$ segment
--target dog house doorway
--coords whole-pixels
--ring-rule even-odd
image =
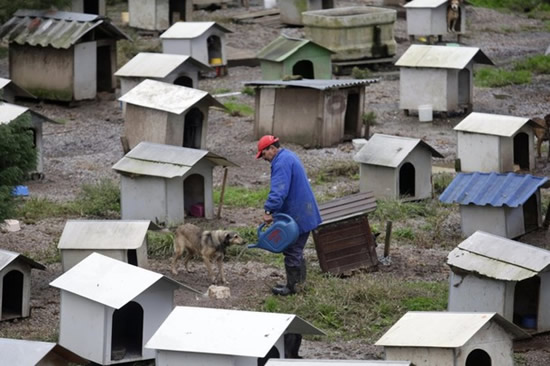
[[[170,0],[169,3],[170,25],[171,25],[179,21],[185,21],[187,17],[186,10],[186,1],[189,1],[187,0]]]
[[[193,88],[193,81],[190,77],[183,75],[184,76],[180,76],[174,81],[174,85],[184,86],[186,87]]]
[[[84,0],[83,5],[83,13],[92,14],[99,14],[99,0]]]
[[[513,146],[514,164],[519,165],[521,170],[530,170],[529,163],[529,135],[523,132],[520,132],[514,136],[513,142]]]
[[[115,361],[121,360],[125,358],[129,359],[142,357],[143,333],[143,326],[144,316],[143,308],[137,303],[132,301],[119,309],[114,311],[112,319],[111,359]]]
[[[192,174],[184,180],[184,209],[187,214],[198,217],[204,217],[205,188],[204,190],[204,177],[199,174]]]
[[[483,350],[479,349],[476,349],[469,353],[469,354],[466,360],[465,366],[491,366],[492,364],[491,358],[487,352]]]
[[[470,70],[466,69],[461,69],[458,74],[458,107],[462,107],[466,106],[469,107],[471,103],[470,89]]]
[[[295,75],[299,75],[304,79],[314,79],[314,66],[312,62],[308,60],[302,60],[293,65],[292,74]]]
[[[127,258],[128,264],[135,265],[133,266],[138,266],[137,253],[136,249],[129,249],[127,252]]]
[[[261,358],[258,359],[257,364],[259,366],[264,366],[270,358],[280,358],[280,354],[277,348],[276,347],[272,347],[271,349],[265,357]]]
[[[96,73],[97,75],[97,91],[99,92],[103,91],[110,92],[113,90],[112,78],[111,59],[111,47],[107,45],[108,46],[101,46],[97,47],[97,57],[96,61],[97,69]]]
[[[197,108],[192,108],[185,116],[184,128],[184,132],[183,147],[193,148],[197,149],[201,148],[201,142],[203,121],[204,117],[203,113]]]
[[[222,46],[220,37],[216,36],[217,35],[213,35],[209,37],[208,37],[207,41],[208,57],[209,63],[215,65],[220,65],[222,62]]]
[[[537,329],[538,306],[540,291],[540,277],[535,276],[518,282],[515,284],[514,299],[514,303],[513,322],[520,327],[531,329]]]
[[[360,116],[359,93],[353,93],[349,92],[347,96],[347,100],[344,121],[344,141],[349,141],[357,136],[357,130]]]
[[[2,299],[1,308],[2,312],[0,318],[1,320],[22,317],[23,299],[23,291],[24,277],[23,273],[17,270],[13,270],[7,273],[6,273],[3,279]]]
[[[525,232],[529,232],[538,229],[539,225],[539,212],[536,193],[534,194],[523,204],[522,211],[523,209],[524,226]]]
[[[399,170],[399,197],[415,197],[415,170],[414,166],[409,161],[403,164]]]

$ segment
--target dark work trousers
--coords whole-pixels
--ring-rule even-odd
[[[292,244],[283,251],[285,265],[291,267],[300,267],[301,263],[303,259],[303,251],[310,233],[311,232],[305,232],[307,233],[300,234],[297,239],[296,242]]]

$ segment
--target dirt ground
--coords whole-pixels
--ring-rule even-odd
[[[100,94],[97,100],[80,102],[73,106],[44,102],[17,102],[63,124],[46,124],[44,134],[45,180],[27,182],[31,197],[42,197],[62,201],[73,199],[82,184],[98,182],[103,178],[120,179],[110,168],[123,156],[120,139],[124,119],[119,105],[118,94]],[[544,52],[550,41],[550,33],[541,21],[527,18],[524,14],[508,14],[467,6],[468,32],[462,40],[466,45],[478,47],[499,67],[515,60]],[[375,73],[380,82],[367,86],[367,110],[376,112],[377,122],[370,133],[376,132],[422,138],[446,157],[433,162],[437,166],[450,167],[455,157],[456,138],[452,128],[465,116],[457,115],[446,118],[436,115],[433,123],[419,123],[417,116],[406,116],[398,109],[399,93],[398,72]],[[240,166],[229,171],[228,184],[249,187],[266,186],[269,182],[269,164],[254,159],[256,143],[252,133],[253,117],[232,117],[220,111],[212,111],[210,116],[207,146],[210,151],[222,155]],[[228,300],[214,300],[181,290],[176,293],[176,304],[241,309],[254,308],[268,292],[271,284],[284,278],[280,268],[256,262],[239,263],[229,261],[225,266],[232,296]],[[55,342],[59,315],[59,293],[48,284],[61,274],[60,263],[47,263],[46,271],[33,271],[32,316],[26,319],[0,323],[0,337],[43,339],[48,335]],[[474,88],[474,111],[531,117],[542,116],[550,112],[550,75],[534,76],[533,82],[527,85],[498,88]],[[372,275],[381,279],[390,277],[425,280],[445,280],[449,274],[444,261],[449,249],[438,248],[424,249],[401,244],[392,254],[392,263]],[[30,223],[21,222],[21,231],[1,234],[0,247],[42,258],[52,257],[66,220],[53,218]],[[298,27],[288,27],[276,22],[265,24],[237,24],[228,22],[223,25],[234,31],[227,38],[230,47],[257,51],[281,33],[293,36],[303,36],[303,30]],[[382,349],[362,340],[331,342],[305,340],[301,350],[302,356],[307,358],[352,359],[383,358]],[[350,161],[355,152],[350,141],[337,146],[319,149],[305,149],[299,146],[283,144],[298,153],[310,173],[334,162]],[[223,89],[241,91],[243,81],[261,79],[260,67],[231,67],[227,77],[200,80],[198,88],[214,93]],[[240,209],[224,208],[220,219],[207,223],[194,221],[212,227],[238,227],[258,224],[262,211],[260,207]],[[534,343],[525,342],[517,347],[518,357],[524,365],[541,366],[550,364],[550,344],[547,337],[539,337]],[[175,279],[203,291],[208,287],[203,265],[197,261],[191,264],[196,271],[191,274],[181,271]],[[231,7],[210,12],[196,10],[195,19],[211,19],[222,22],[245,10]],[[338,180],[315,188],[317,193],[335,191],[351,193],[358,190],[357,181]],[[395,26],[395,37],[398,43],[397,56],[401,55],[410,44],[406,32],[406,21],[399,17]],[[542,230],[521,239],[526,242],[548,248],[548,233]],[[167,260],[150,260],[150,269],[172,277]],[[379,1],[357,1],[335,1],[338,7],[362,4],[380,5]],[[310,244],[307,254],[311,270],[318,270],[318,260]],[[539,158],[534,174],[548,176],[550,168]],[[7,59],[0,59],[0,77],[9,77]],[[448,225],[451,231],[458,232],[460,223],[458,217],[451,217]],[[254,97],[243,95],[234,98],[253,107]],[[215,171],[215,184],[221,184],[221,171]],[[224,103],[226,97],[218,97]]]

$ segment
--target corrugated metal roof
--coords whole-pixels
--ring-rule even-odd
[[[331,53],[335,53],[334,52],[312,41],[305,39],[295,38],[289,37],[285,35],[281,35],[269,44],[259,51],[256,57],[259,59],[277,62],[282,62],[301,48],[310,43]]]
[[[212,68],[195,59],[191,56],[159,53],[154,53],[140,52],[130,60],[115,73],[115,76],[124,77],[139,77],[162,78],[166,77],[177,68],[183,64],[187,63],[191,64],[200,70],[207,71],[213,70]]]
[[[223,32],[228,33],[232,33],[232,31],[226,28],[215,22],[184,22],[180,21],[173,24],[173,25],[160,35],[160,39],[190,39],[195,38],[201,35],[205,32],[212,27],[215,27]]]
[[[181,114],[202,100],[206,98],[210,106],[215,106],[221,108],[226,108],[207,92],[196,89],[148,79],[146,79],[119,98],[120,101],[135,105],[154,109],[176,114]]]
[[[147,232],[150,225],[150,220],[68,220],[66,223],[58,245],[58,249],[135,249],[140,247],[146,238]]]
[[[513,207],[518,207],[524,203],[543,185],[549,180],[545,177],[538,177],[530,175],[523,175],[512,173],[487,173],[476,172],[472,173],[458,173],[450,184],[440,196],[439,201],[446,203],[457,203],[462,205],[475,204],[473,205],[483,206],[487,205],[495,207],[500,207],[504,206]]]
[[[408,155],[418,146],[428,150],[434,158],[444,158],[441,154],[421,139],[397,136],[381,134],[374,134],[360,150],[353,157],[354,161],[365,164],[391,167],[395,168],[399,166]]]
[[[0,77],[0,89],[2,89],[11,90],[13,94],[24,97],[28,98],[32,98],[36,99],[36,97],[32,94],[23,88],[14,83],[12,80]]]
[[[286,314],[248,311],[195,307],[177,306],[171,313],[147,343],[145,347],[151,349],[209,354],[228,355],[247,357],[264,357],[283,333],[291,333],[323,335],[322,331],[293,314]]]
[[[403,361],[361,360],[328,360],[313,359],[309,360],[305,359],[269,359],[265,366],[286,366],[291,364],[295,365],[306,366],[325,366],[329,365],[344,366],[411,366],[411,363],[408,361]]]
[[[447,256],[447,264],[460,269],[500,280],[511,281],[520,281],[534,276],[541,272],[549,270],[550,265],[550,251],[491,234],[481,231],[477,231],[461,243]]]
[[[525,338],[530,336],[517,326],[507,320],[497,313],[491,313],[479,312],[475,313],[459,312],[407,312],[404,316],[395,323],[375,344],[382,346],[403,347],[456,348],[464,346],[482,327],[490,321],[494,321],[508,331],[513,338]]]
[[[39,113],[29,110],[29,108],[5,102],[0,102],[0,124],[4,124],[8,123],[12,121],[23,114],[28,111],[33,114],[38,116],[46,122],[59,123]]]
[[[448,0],[413,0],[403,5],[403,7],[408,8],[436,8],[448,2]]]
[[[299,87],[323,90],[367,85],[378,82],[378,79],[347,80],[341,79],[342,80],[322,79],[304,79],[302,80],[293,80],[289,81],[275,80],[266,81],[262,80],[244,82],[244,85],[255,87]]]
[[[453,130],[475,133],[500,136],[509,137],[513,136],[520,129],[526,124],[531,124],[535,123],[529,118],[495,114],[472,112],[457,125],[456,125]]]
[[[353,194],[342,198],[336,199],[320,204],[319,208],[322,220],[322,225],[366,214],[372,212],[376,209],[376,201],[373,192],[366,192]]]
[[[41,270],[44,270],[46,267],[39,263],[21,254],[14,252],[2,249],[0,249],[0,271],[2,270],[11,263],[16,260],[20,260],[28,265],[33,268]]]
[[[437,68],[454,69],[463,69],[472,59],[477,63],[493,65],[493,62],[478,48],[474,47],[452,46],[411,45],[399,59],[395,64],[396,66],[405,67]]]
[[[64,290],[115,309],[119,309],[159,281],[167,281],[175,288],[182,287],[194,292],[198,291],[162,275],[97,253],[92,253],[49,284],[52,286]]]
[[[0,27],[0,39],[6,38],[10,43],[14,42],[21,45],[27,44],[33,46],[51,47],[61,49],[67,49],[74,45],[86,34],[92,30],[97,28],[111,37],[115,39],[128,39],[130,38],[126,35],[105,17],[99,15],[56,11],[39,10],[18,10],[10,20]]]
[[[146,142],[140,142],[137,146],[128,153],[111,168],[117,171],[132,174],[154,176],[168,178],[172,178],[178,176],[182,176],[203,158],[210,160],[213,164],[228,167],[237,167],[238,165],[220,156],[205,150],[195,149],[169,145]]]

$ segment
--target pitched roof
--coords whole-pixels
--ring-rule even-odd
[[[181,287],[194,292],[198,291],[162,275],[100,254],[94,252],[53,281],[49,285],[115,309],[119,309],[159,281],[166,281],[175,289]]]
[[[28,111],[32,114],[39,117],[44,121],[54,123],[59,123],[51,119],[26,107],[21,106],[14,104],[9,103],[0,101],[0,124],[5,124],[10,122],[14,120]]]
[[[304,79],[302,80],[292,80],[288,81],[278,80],[261,80],[244,82],[245,85],[255,87],[298,87],[322,90],[334,89],[359,86],[367,85],[378,82],[378,79],[347,80],[341,79],[342,80],[330,79]]]
[[[354,161],[364,164],[383,166],[397,168],[403,161],[415,148],[419,146],[429,151],[433,157],[440,158],[444,158],[441,154],[421,139],[397,136],[381,134],[374,134],[361,149],[357,152],[353,158]]]
[[[448,2],[448,0],[413,0],[403,5],[403,7],[408,8],[436,8]]]
[[[145,345],[146,348],[161,350],[250,357],[264,357],[283,334],[288,333],[323,335],[324,333],[309,323],[292,314],[245,311],[198,307],[177,306]]]
[[[28,98],[32,98],[36,99],[36,97],[32,94],[23,88],[14,83],[12,80],[0,77],[0,89],[10,90],[14,95],[20,96]]]
[[[74,45],[85,35],[93,30],[99,30],[114,39],[129,39],[129,37],[125,34],[105,17],[99,15],[57,11],[40,10],[18,10],[13,17],[0,27],[0,39],[7,38],[8,42],[14,42],[21,45],[27,44],[33,46],[51,47],[61,49],[67,49]]]
[[[440,196],[439,201],[446,203],[457,203],[462,205],[475,204],[473,205],[483,206],[487,205],[495,207],[500,207],[504,206],[513,207],[518,207],[523,204],[542,186],[549,180],[545,177],[538,177],[530,175],[524,175],[512,173],[487,173],[476,172],[472,173],[458,173],[454,179]]]
[[[167,76],[181,65],[188,63],[200,70],[209,71],[213,69],[190,56],[160,53],[156,53],[140,52],[118,70],[114,75],[121,77],[138,77],[163,78]]]
[[[239,166],[234,163],[216,154],[204,150],[161,144],[146,142],[140,142],[135,148],[131,150],[111,168],[119,172],[138,175],[144,175],[168,178],[185,175],[194,165],[204,158],[216,165],[231,167]]]
[[[294,38],[285,35],[281,35],[274,40],[258,52],[257,59],[266,60],[277,62],[281,62],[305,46],[309,44],[319,48],[325,51],[329,54],[335,53],[327,48],[312,41],[306,39]]]
[[[65,225],[64,229],[58,244],[58,249],[135,249],[140,247],[144,242],[151,223],[149,220],[68,220]]]
[[[397,61],[394,65],[402,67],[440,68],[451,69],[464,69],[472,59],[477,63],[492,65],[494,63],[478,48],[474,47],[452,46],[411,45]]]
[[[211,28],[214,27],[226,33],[232,33],[232,31],[226,28],[215,22],[180,22],[173,23],[173,25],[160,35],[160,39],[188,39],[195,38],[201,35]]]
[[[192,88],[172,84],[149,79],[145,79],[140,83],[125,94],[119,98],[120,101],[139,106],[163,111],[180,115],[204,99],[207,101],[210,106],[215,106],[221,108],[226,108],[207,92]]]
[[[474,313],[462,312],[407,312],[404,316],[395,323],[375,344],[381,346],[404,347],[421,347],[456,348],[464,346],[478,331],[490,321],[494,321],[507,331],[514,338],[523,338],[530,337],[523,330],[497,313],[479,312]]]
[[[455,268],[500,280],[509,281],[520,281],[537,275],[550,269],[550,251],[491,234],[481,231],[477,231],[458,245],[454,250],[450,252],[447,258],[447,263],[451,268]]]
[[[0,353],[2,356],[2,365],[39,365],[42,360],[51,353],[53,353],[66,360],[74,363],[81,364],[87,363],[87,360],[84,359],[56,343],[4,338],[0,338]]]
[[[32,268],[43,270],[47,268],[46,267],[30,258],[18,253],[2,249],[0,249],[0,270],[2,270],[11,263],[17,260],[19,260],[30,266]]]
[[[505,115],[472,112],[457,125],[454,128],[454,130],[466,132],[483,134],[510,137],[517,133],[526,123],[531,125],[534,123],[531,119],[523,117],[517,117]]]
[[[321,226],[334,222],[366,214],[372,212],[376,209],[376,200],[372,191],[353,194],[326,202],[319,204],[319,209],[322,220]]]

